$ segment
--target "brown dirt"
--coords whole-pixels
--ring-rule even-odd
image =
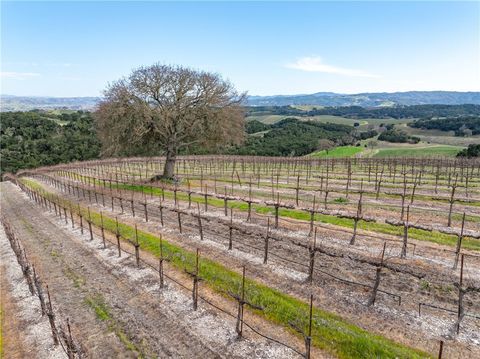
[[[22,326],[18,317],[16,314],[18,311],[13,299],[10,294],[11,289],[4,273],[3,266],[1,266],[2,269],[0,273],[0,288],[1,328],[3,346],[1,356],[6,358],[17,359],[25,358],[25,354],[24,349],[25,347],[22,330]]]

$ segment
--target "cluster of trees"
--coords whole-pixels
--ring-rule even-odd
[[[56,114],[37,111],[29,112],[3,112],[0,136],[1,175],[7,172],[15,172],[20,169],[30,168],[67,162],[85,160],[99,157],[100,145],[95,133],[93,120],[90,113],[80,111],[69,114]],[[62,121],[69,121],[63,126]]]
[[[375,118],[393,118],[397,119],[414,118],[450,117],[467,116],[480,116],[480,105],[465,104],[463,105],[421,105],[367,108],[358,106],[346,106],[332,107],[314,108],[310,110],[304,110],[289,106],[268,106],[250,107],[247,112],[247,115],[275,115],[298,116],[307,116],[332,115],[356,119]]]
[[[323,140],[328,140],[334,145],[342,145],[353,144],[356,140],[353,134],[353,127],[345,125],[307,121],[301,121],[295,118],[288,118],[271,125],[264,125],[260,127],[258,124],[251,125],[259,128],[263,131],[270,129],[262,136],[249,136],[243,145],[240,145],[230,148],[229,153],[243,155],[280,156],[300,156],[308,154],[320,148]]]
[[[387,130],[380,134],[378,138],[378,140],[390,142],[395,143],[410,143],[414,144],[419,142],[420,140],[421,139],[415,136],[410,136],[405,132],[401,130],[393,128]]]
[[[468,136],[480,134],[480,116],[460,116],[462,117],[451,118],[429,119],[431,118],[417,120],[409,124],[409,126],[414,128],[429,129],[434,129],[444,131],[453,131],[455,134],[455,136]]]
[[[467,148],[462,150],[457,153],[457,157],[468,157],[466,158],[480,157],[480,144],[470,144]]]
[[[247,121],[245,126],[245,130],[247,134],[252,134],[264,131],[271,129],[271,126],[263,123],[257,120],[249,120],[251,121]]]
[[[365,140],[371,138],[372,138],[378,135],[378,133],[376,130],[372,129],[370,130],[369,130],[361,132],[356,132],[355,135],[359,140]]]

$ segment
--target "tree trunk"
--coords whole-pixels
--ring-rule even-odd
[[[166,160],[162,177],[164,179],[173,179],[174,175],[175,166],[176,158],[176,150],[173,146],[169,145],[166,155]]]

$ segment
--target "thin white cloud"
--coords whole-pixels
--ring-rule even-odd
[[[2,78],[18,80],[23,80],[35,77],[39,77],[40,75],[39,73],[27,72],[0,72],[0,77]]]
[[[285,65],[285,67],[298,70],[310,72],[318,72],[334,74],[346,76],[361,77],[369,77],[374,78],[379,76],[360,70],[344,68],[326,64],[323,61],[321,57],[315,56],[313,57],[303,57],[298,59],[294,62]]]

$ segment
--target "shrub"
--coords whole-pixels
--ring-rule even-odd
[[[468,148],[462,150],[457,153],[457,157],[468,157],[466,158],[480,157],[480,144],[470,144],[468,147]]]

